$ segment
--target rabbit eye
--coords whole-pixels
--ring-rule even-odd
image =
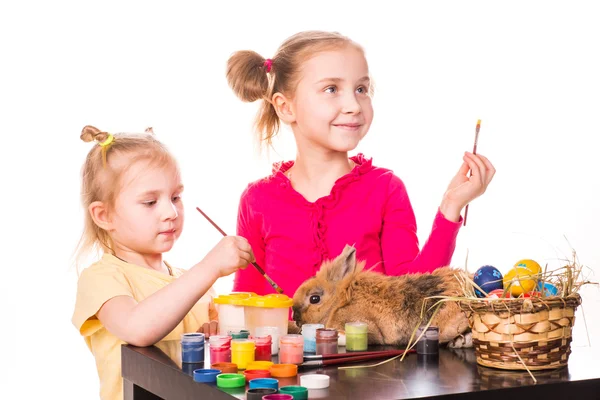
[[[312,295],[309,300],[311,304],[317,304],[319,303],[321,299],[319,295]]]

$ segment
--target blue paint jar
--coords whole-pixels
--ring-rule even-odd
[[[301,333],[304,339],[304,352],[309,353],[316,353],[316,330],[319,329],[324,328],[324,324],[303,324],[302,327]]]
[[[204,362],[204,352],[205,338],[204,334],[200,333],[185,333],[181,337],[182,363],[200,363]]]

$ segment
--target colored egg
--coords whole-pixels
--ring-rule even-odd
[[[513,267],[503,278],[504,289],[507,289],[514,297],[518,297],[522,294],[532,291],[536,285],[536,281],[533,273],[529,270],[525,268],[521,268]]]
[[[542,273],[542,269],[540,265],[535,261],[530,259],[524,259],[519,261],[518,261],[514,266],[518,268],[525,268],[532,272],[532,274],[537,275]]]
[[[479,289],[475,288],[476,296],[480,298],[486,297],[488,292],[489,293],[494,290],[503,288],[503,277],[500,271],[496,268],[490,265],[486,265],[479,268],[475,273],[473,278],[473,282],[486,293],[482,293]]]
[[[558,294],[558,289],[552,284],[548,282],[539,282],[537,286],[537,291],[541,292],[543,296],[544,297],[557,296]]]
[[[487,297],[490,298],[502,298],[504,294],[505,299],[506,298],[511,298],[511,294],[510,291],[507,291],[505,295],[504,293],[504,289],[495,289],[489,293]]]

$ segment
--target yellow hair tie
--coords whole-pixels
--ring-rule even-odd
[[[114,138],[115,137],[111,134],[108,134],[107,138],[102,142],[98,144],[102,147],[105,147],[109,145],[113,142]]]
[[[101,149],[103,164],[103,168],[106,168],[106,155],[108,148],[109,145],[114,141],[114,137],[112,134],[108,134],[107,138],[103,142],[99,143],[102,149]]]

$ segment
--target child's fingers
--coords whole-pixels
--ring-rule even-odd
[[[212,335],[217,335],[218,333],[218,322],[214,320],[209,323],[209,337]]]
[[[486,180],[486,169],[485,165],[481,159],[471,153],[465,153],[465,157],[468,161],[471,168],[472,176],[474,176],[479,183],[483,185]]]
[[[251,246],[247,240],[245,238],[237,236],[236,239],[236,243],[239,249],[245,252],[252,252],[252,250]]]
[[[466,176],[470,168],[468,163],[465,161],[463,161],[463,163],[459,169],[457,173],[457,175]]]
[[[210,332],[210,324],[208,323],[204,323],[198,330],[199,333],[204,333],[205,335]]]
[[[256,261],[253,254],[251,250],[249,252],[240,250],[240,258],[243,263],[248,264]]]
[[[487,173],[487,183],[489,183],[492,179],[496,172],[496,170],[490,161],[486,157],[482,155],[478,155],[483,161],[485,165],[488,172]]]

